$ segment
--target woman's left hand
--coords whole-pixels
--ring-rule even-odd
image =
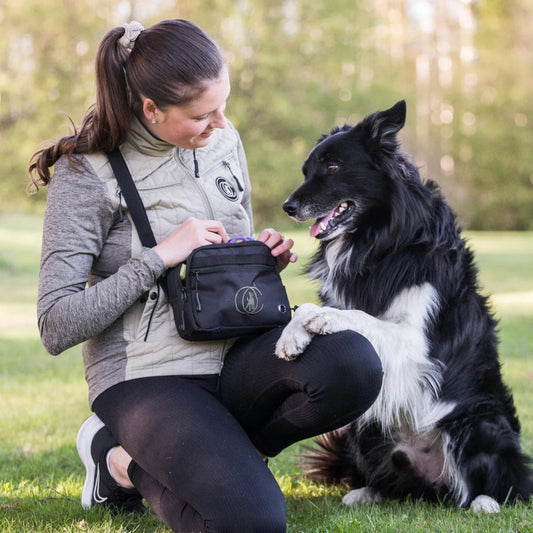
[[[262,231],[258,237],[257,240],[264,242],[271,250],[272,255],[276,258],[278,267],[281,272],[289,263],[295,263],[298,258],[297,253],[291,252],[291,248],[295,245],[292,239],[285,239],[283,235],[272,228],[269,228]]]

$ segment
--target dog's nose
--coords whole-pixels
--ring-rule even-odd
[[[290,216],[294,216],[296,214],[297,210],[297,202],[293,200],[290,198],[288,198],[283,205],[283,208],[286,213]]]

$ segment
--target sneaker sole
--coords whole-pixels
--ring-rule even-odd
[[[86,438],[86,434],[95,435],[99,429],[103,427],[104,423],[95,415],[92,415],[81,425],[77,435],[76,445],[79,456],[83,463],[86,469],[86,476],[81,497],[81,502],[83,509],[90,509],[93,504],[92,498],[95,480],[96,465],[91,454],[91,450],[92,438]]]

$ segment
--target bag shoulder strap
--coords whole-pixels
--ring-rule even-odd
[[[144,206],[126,163],[119,149],[116,148],[112,151],[107,153],[111,166],[127,205],[136,228],[141,242],[143,246],[151,248],[157,244],[146,213]],[[166,277],[162,277],[158,280],[164,291],[168,296],[168,289]]]
[[[143,246],[151,248],[157,244],[154,236],[143,204],[126,163],[119,149],[117,148],[107,154],[112,168],[127,205]]]

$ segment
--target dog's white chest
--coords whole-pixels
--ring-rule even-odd
[[[454,407],[437,400],[442,379],[440,366],[429,358],[429,344],[426,334],[427,325],[438,308],[439,304],[436,291],[431,284],[425,283],[404,290],[394,299],[388,309],[380,317],[368,321],[368,327],[362,332],[372,343],[381,359],[384,371],[384,379],[382,389],[375,403],[363,416],[364,421],[379,421],[384,430],[412,430],[423,433],[432,429],[437,422]]]

